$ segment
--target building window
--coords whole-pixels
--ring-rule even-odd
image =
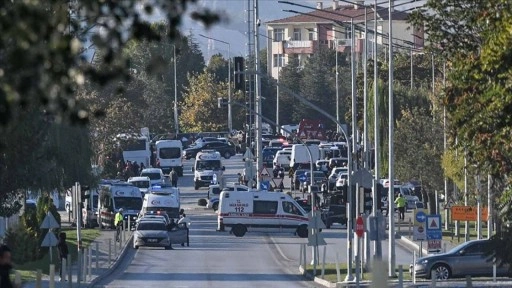
[[[309,41],[313,41],[317,39],[315,39],[316,37],[316,31],[314,30],[309,30],[308,35],[308,36]]]
[[[293,40],[297,41],[301,41],[301,29],[299,28],[294,28],[293,35]]]
[[[283,67],[284,65],[284,55],[282,54],[274,54],[273,57],[273,67]]]
[[[284,29],[280,28],[277,28],[273,30],[273,41],[275,42],[279,42],[284,40]]]

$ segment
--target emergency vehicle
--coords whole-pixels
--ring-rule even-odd
[[[156,151],[156,162],[159,168],[161,168],[164,174],[169,174],[172,169],[174,168],[180,178],[183,174],[182,153],[183,145],[180,140],[160,140],[155,143]]]
[[[123,181],[115,180],[103,180],[99,187],[99,212],[98,223],[101,228],[107,228],[114,229],[114,217],[121,207],[123,210],[124,222],[126,228],[130,220],[130,229],[134,227],[138,215],[142,206],[142,195],[139,189],[131,184]]]
[[[210,184],[217,184],[220,179],[222,178],[224,169],[226,167],[222,166],[220,153],[214,150],[203,150],[197,153],[196,158],[194,165],[192,169],[194,173],[194,187],[196,191],[201,187],[209,187]]]
[[[144,215],[149,212],[165,211],[170,218],[179,218],[180,202],[180,192],[179,188],[168,185],[164,185],[156,186],[156,185],[149,188],[147,193],[145,194],[142,206],[141,215]]]
[[[220,203],[218,213],[218,230],[224,231],[225,227],[231,228],[231,232],[237,237],[243,237],[247,231],[272,232],[283,232],[294,233],[302,238],[308,237],[308,218],[307,214],[301,206],[289,195],[281,192],[253,191],[225,191],[220,193]]]

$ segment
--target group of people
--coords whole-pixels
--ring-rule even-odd
[[[116,167],[118,172],[117,171],[117,175],[118,179],[125,180],[125,181],[131,177],[138,176],[142,170],[146,168],[143,162],[139,164],[136,162],[129,161],[129,160],[124,163],[122,162],[124,161],[119,160]]]

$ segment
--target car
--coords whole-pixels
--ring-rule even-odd
[[[153,221],[143,221],[137,224],[135,231],[133,235],[133,247],[136,249],[143,246],[152,247],[163,247],[167,250],[171,248],[171,240],[170,240],[168,228],[164,221],[159,221],[155,220]]]
[[[328,208],[323,210],[321,215],[325,225],[327,229],[331,228],[332,224],[337,223],[341,224],[342,225],[346,225],[347,223],[346,210],[346,204],[332,204],[328,206]]]
[[[348,173],[347,167],[336,167],[332,169],[330,174],[328,177],[328,187],[329,191],[333,191],[336,186],[336,183],[338,176],[339,173],[342,172]]]
[[[435,275],[436,279],[443,280],[460,277],[473,276],[485,276],[489,277],[493,276],[493,266],[492,255],[487,254],[491,240],[485,239],[483,240],[474,240],[463,243],[457,246],[445,253],[431,255],[420,258],[414,263],[410,265],[411,273],[414,271],[416,277],[425,278],[429,279]],[[500,265],[499,262],[496,266],[497,270],[497,276],[509,276],[509,265]]]
[[[195,158],[198,153],[203,150],[214,150],[220,153],[225,159],[229,159],[231,156],[236,155],[236,149],[235,145],[231,142],[223,142],[217,141],[215,142],[207,142],[203,144],[185,149],[183,152],[183,157],[188,160],[189,159]]]
[[[149,177],[151,186],[152,185],[158,185],[163,183],[164,178],[164,174],[161,168],[146,168],[142,170],[140,174],[141,177]]]
[[[308,199],[306,199],[296,198],[295,200],[299,205],[300,206],[308,213],[310,212],[312,208],[310,203],[309,203]]]
[[[326,181],[326,177],[323,171],[313,171],[313,183],[315,183],[317,187],[322,185]],[[308,186],[309,186],[311,182],[310,178],[311,180],[310,174],[312,173],[309,171],[305,173],[306,179],[307,180],[303,183],[301,183],[300,187],[301,192],[307,192],[308,190]]]
[[[347,185],[348,173],[344,172],[339,172],[336,181],[336,190],[340,190]]]

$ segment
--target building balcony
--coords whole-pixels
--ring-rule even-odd
[[[284,53],[289,54],[312,54],[318,51],[319,41],[313,40],[315,41],[286,41],[283,43],[284,49]]]

